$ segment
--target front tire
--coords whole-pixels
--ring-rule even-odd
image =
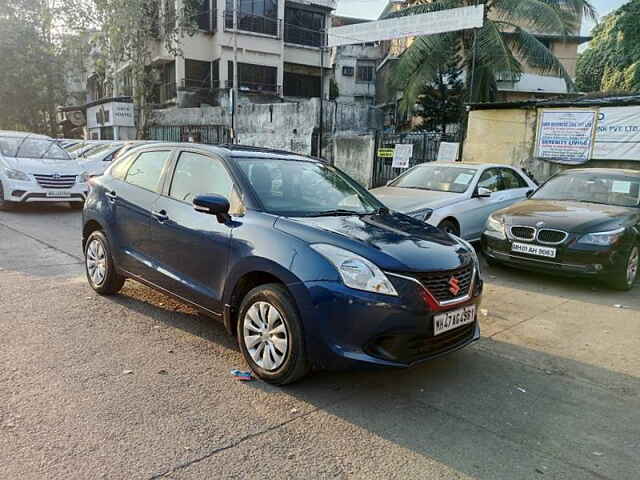
[[[240,348],[245,359],[256,376],[268,383],[276,385],[284,385],[292,383],[307,375],[310,369],[305,348],[301,321],[292,297],[281,284],[266,284],[255,288],[246,295],[240,307],[237,325],[237,337]]]
[[[619,272],[615,273],[609,281],[610,285],[616,290],[627,291],[633,288],[635,282],[638,276],[638,272],[640,267],[640,252],[638,246],[632,246],[629,250],[625,259],[624,267]]]
[[[112,295],[118,293],[124,285],[125,278],[117,272],[111,251],[106,237],[102,231],[96,230],[88,237],[85,247],[85,269],[88,281],[91,287],[100,295]]]
[[[12,202],[6,201],[4,198],[4,190],[1,180],[0,182],[0,211],[6,211],[10,210],[12,206]]]

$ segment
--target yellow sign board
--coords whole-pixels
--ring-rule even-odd
[[[378,158],[393,158],[394,154],[394,148],[379,148],[377,154]]]

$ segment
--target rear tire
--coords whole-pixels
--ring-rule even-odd
[[[301,321],[293,299],[287,290],[281,284],[265,284],[255,288],[248,293],[243,300],[239,312],[237,324],[237,339],[243,356],[256,376],[268,383],[276,385],[286,385],[301,379],[309,373],[310,367],[305,348]]]
[[[622,291],[627,291],[632,289],[638,277],[638,273],[640,266],[640,251],[638,246],[632,246],[627,253],[625,260],[624,267],[609,279],[609,283],[612,288]]]
[[[96,230],[88,237],[85,247],[85,269],[88,281],[91,287],[100,295],[112,295],[118,293],[124,285],[125,278],[117,272],[109,244],[106,237],[102,231]]]
[[[452,234],[456,236],[460,236],[460,229],[456,222],[450,219],[444,219],[438,226],[438,228],[448,233]]]

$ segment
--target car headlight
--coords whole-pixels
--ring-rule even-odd
[[[490,215],[487,220],[485,227],[485,232],[490,235],[503,239],[506,239],[506,235],[505,226],[502,219],[498,219],[492,215]]]
[[[598,232],[586,234],[579,238],[578,243],[585,244],[602,246],[606,246],[614,244],[620,237],[624,234],[625,228],[620,228],[615,230],[602,232]]]
[[[384,273],[374,264],[370,261],[352,252],[341,248],[326,244],[315,244],[310,246],[332,263],[336,268],[346,286],[354,289],[383,294],[397,296],[398,294],[394,287]]]
[[[6,169],[6,176],[10,179],[21,181],[27,181],[25,182],[31,181],[31,176],[28,174],[24,172],[18,170],[12,169]]]
[[[87,172],[84,172],[79,175],[78,175],[76,179],[76,183],[81,184],[89,182],[90,176]]]
[[[433,213],[433,209],[428,209],[424,210],[421,210],[421,211],[409,214],[409,216],[421,221],[426,222],[429,220]]]

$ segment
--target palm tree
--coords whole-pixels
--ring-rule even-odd
[[[523,63],[528,65],[543,74],[551,74],[563,77],[569,90],[575,89],[572,79],[558,58],[535,36],[549,34],[567,36],[573,34],[578,30],[583,16],[596,20],[596,12],[588,0],[480,0],[409,0],[409,6],[393,13],[389,17],[413,15],[485,3],[485,21],[483,26],[475,31],[467,30],[418,37],[400,57],[394,71],[391,88],[404,91],[401,107],[406,112],[414,103],[427,84],[431,83],[443,66],[451,62],[451,46],[455,49],[456,59],[465,73],[465,82],[470,100],[476,102],[494,100],[497,90],[497,80],[517,81],[523,71]]]

